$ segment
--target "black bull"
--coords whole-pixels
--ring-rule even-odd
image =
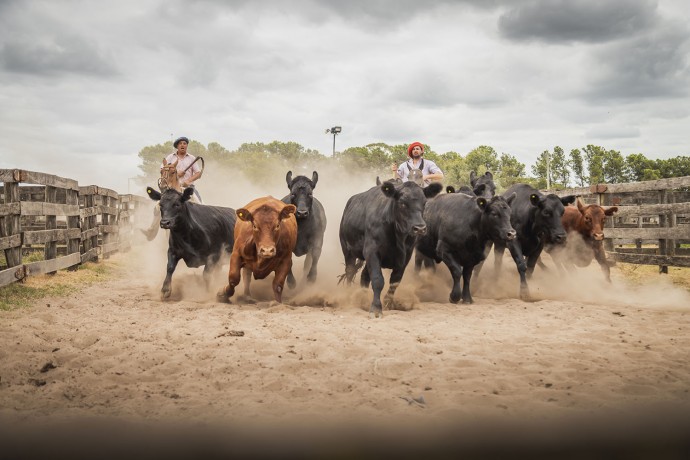
[[[304,266],[305,271],[308,266],[307,282],[311,283],[315,282],[317,275],[317,266],[322,250],[325,230],[327,222],[324,206],[312,195],[318,181],[318,173],[314,170],[311,180],[305,176],[296,176],[293,180],[291,170],[285,175],[290,194],[281,199],[284,203],[296,205],[295,215],[298,227],[297,242],[293,252],[296,257],[306,255]],[[291,268],[287,278],[287,284],[291,289],[297,285]]]
[[[436,196],[442,189],[441,183],[433,183],[423,189],[411,181],[396,185],[393,181],[386,181],[379,187],[375,187],[351,197],[346,204],[341,221],[339,233],[341,246],[345,258],[346,272],[341,279],[345,279],[351,284],[361,263],[365,261],[366,265],[361,277],[361,284],[366,287],[371,282],[374,296],[370,308],[370,316],[377,317],[382,316],[382,305],[380,296],[384,283],[382,268],[392,269],[388,291],[385,298],[387,309],[393,304],[393,296],[411,256],[417,236],[426,233],[426,224],[423,219],[423,211],[427,199]]]
[[[517,234],[510,224],[510,204],[517,195],[513,194],[506,199],[502,197],[487,198],[470,196],[462,193],[453,193],[438,196],[427,203],[424,212],[424,218],[428,227],[427,233],[418,239],[416,246],[418,252],[438,263],[442,261],[447,265],[453,279],[453,287],[450,294],[450,301],[456,303],[462,298],[463,303],[473,303],[470,291],[470,281],[474,267],[485,259],[486,255],[485,249],[489,241],[504,244],[513,240]],[[461,291],[460,284],[461,275],[463,279],[463,286]]]
[[[164,229],[169,229],[167,272],[161,291],[163,300],[171,295],[171,279],[179,260],[184,260],[187,266],[193,268],[204,266],[203,276],[208,288],[213,270],[220,267],[219,262],[224,255],[229,255],[232,251],[234,240],[234,228],[236,221],[235,209],[204,205],[188,202],[193,193],[193,188],[186,188],[182,193],[170,188],[166,189],[162,194],[148,186],[147,193],[152,200],[159,201],[161,214],[160,227]]]
[[[546,243],[555,244],[565,241],[566,233],[561,222],[564,211],[564,206],[575,201],[575,196],[558,197],[554,194],[544,195],[534,188],[526,184],[516,184],[504,192],[502,196],[507,197],[515,193],[515,197],[511,203],[511,224],[517,233],[517,238],[505,244],[494,242],[495,264],[494,264],[497,275],[500,271],[504,250],[508,248],[515,263],[520,277],[520,297],[527,301],[530,297],[526,279],[531,275],[543,249]],[[477,271],[482,267],[478,266]]]

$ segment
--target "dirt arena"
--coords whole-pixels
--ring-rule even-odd
[[[131,455],[127,445],[170,456],[189,453],[320,456],[428,455],[454,450],[472,454],[554,455],[587,458],[595,449],[650,458],[672,457],[689,449],[690,421],[690,293],[658,278],[632,285],[614,268],[612,285],[605,282],[598,267],[591,266],[567,277],[538,269],[530,285],[535,302],[517,300],[518,280],[513,262],[507,257],[499,277],[493,271],[491,256],[476,283],[475,304],[449,304],[450,276],[445,268],[417,277],[409,266],[396,296],[404,309],[385,311],[383,319],[368,319],[371,290],[337,285],[337,276],[345,270],[337,241],[337,227],[343,202],[330,214],[326,245],[316,286],[287,290],[283,305],[271,300],[269,279],[251,284],[258,304],[220,304],[213,295],[227,273],[219,273],[210,292],[205,289],[198,269],[189,269],[181,262],[173,278],[173,298],[163,303],[158,296],[165,271],[166,239],[162,231],[153,242],[137,241],[133,251],[104,261],[115,270],[110,278],[66,297],[42,299],[29,308],[0,312],[0,439],[7,449],[41,456],[55,453]],[[294,259],[299,281],[303,260]]]

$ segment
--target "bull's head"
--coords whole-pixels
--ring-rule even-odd
[[[470,176],[470,182],[472,189],[473,193],[477,196],[481,196],[490,200],[495,194],[496,187],[494,182],[492,173],[487,171],[484,175],[477,176],[475,171],[471,171]]]
[[[535,193],[529,196],[531,204],[537,208],[535,215],[534,227],[538,233],[544,236],[547,243],[556,244],[564,243],[567,235],[561,221],[564,211],[564,206],[575,201],[575,196],[571,196],[559,197],[554,194],[543,195]]]
[[[193,194],[194,189],[190,187],[187,188],[181,193],[171,188],[166,189],[162,194],[150,187],[147,187],[147,193],[152,200],[159,201],[160,210],[161,214],[160,227],[164,229],[169,229],[174,228],[182,216],[186,214],[186,204]]]
[[[299,219],[303,219],[309,216],[312,208],[313,198],[313,190],[315,187],[318,180],[318,173],[314,170],[311,180],[305,176],[298,176],[293,179],[292,176],[292,171],[288,171],[286,178],[287,185],[290,190],[290,202],[296,206],[295,216]]]
[[[237,209],[236,214],[241,221],[252,223],[253,239],[258,257],[262,259],[270,259],[276,255],[276,245],[280,237],[281,225],[284,220],[289,218],[296,212],[296,206],[292,204],[287,204],[277,201],[279,207],[273,206],[266,204],[260,206],[252,212],[245,208]]]
[[[506,242],[515,239],[516,233],[510,222],[511,216],[511,212],[510,205],[516,197],[516,193],[512,193],[509,197],[505,198],[500,196],[495,196],[490,199],[482,197],[476,197],[477,206],[483,211],[481,222],[482,230],[486,232],[492,241],[501,241]]]
[[[615,206],[605,209],[597,204],[585,205],[579,197],[576,203],[577,207],[581,214],[580,224],[588,236],[597,241],[602,241],[604,238],[604,232],[605,220],[607,216],[612,216],[619,209]]]
[[[386,181],[381,186],[384,195],[393,200],[393,210],[395,223],[397,231],[403,234],[412,235],[422,235],[426,233],[426,224],[423,218],[423,213],[425,205],[427,199],[436,196],[443,188],[440,183],[435,182],[424,188],[411,181],[404,182],[400,185],[396,185],[394,181]]]

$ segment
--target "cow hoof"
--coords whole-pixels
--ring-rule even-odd
[[[161,291],[161,300],[167,300],[171,295],[171,290],[166,290],[168,291]]]
[[[474,303],[472,299],[463,299],[462,303],[465,304],[472,304]]]
[[[257,300],[247,295],[238,295],[237,299],[237,303],[246,304],[256,304]]]
[[[383,316],[382,311],[375,311],[377,312],[370,311],[369,316],[370,319],[382,318]]]
[[[457,297],[456,297],[452,295],[450,296],[449,297],[449,301],[454,304],[457,304],[459,302],[460,298],[459,294]]]

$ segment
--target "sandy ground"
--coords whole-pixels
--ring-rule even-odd
[[[273,454],[322,457],[361,457],[378,453],[421,458],[458,449],[466,454],[504,454],[508,456],[590,458],[593,451],[608,450],[621,456],[682,458],[690,449],[690,294],[657,277],[644,284],[630,284],[613,268],[613,284],[606,283],[597,265],[567,275],[538,269],[530,284],[534,302],[518,301],[518,280],[513,262],[506,256],[501,273],[494,273],[492,255],[473,286],[474,305],[449,304],[450,277],[445,267],[417,277],[409,266],[396,296],[404,309],[385,311],[383,319],[369,319],[370,290],[336,284],[344,268],[337,238],[339,215],[349,194],[340,192],[324,200],[331,210],[317,284],[286,291],[283,305],[271,301],[270,279],[251,284],[257,304],[217,303],[213,293],[225,283],[226,265],[207,290],[198,270],[180,265],[173,278],[173,298],[163,303],[158,296],[165,272],[166,239],[163,231],[153,242],[135,241],[134,250],[106,262],[117,266],[118,275],[67,297],[42,299],[29,308],[0,313],[0,447],[2,454],[16,450],[40,457],[56,454],[112,456],[138,457],[122,447],[128,445],[166,455],[210,453]],[[295,276],[301,278],[303,260],[295,259]],[[281,197],[285,184],[272,193]]]
[[[164,269],[140,251],[113,258],[120,275],[69,297],[45,299],[26,309],[0,313],[0,419],[22,424],[90,418],[220,425],[227,423],[246,427],[349,426],[415,427],[425,432],[445,433],[444,428],[460,424],[466,427],[505,425],[507,430],[528,426],[577,426],[579,430],[613,416],[614,422],[650,419],[659,422],[690,414],[690,306],[688,293],[669,285],[628,286],[614,270],[614,285],[608,286],[597,269],[581,270],[567,282],[555,273],[542,273],[531,285],[535,303],[516,300],[517,278],[512,265],[504,264],[504,284],[495,283],[490,265],[484,269],[474,305],[455,305],[446,302],[451,278],[443,268],[418,278],[408,269],[397,295],[406,310],[385,311],[383,319],[368,319],[369,290],[336,285],[335,274],[323,269],[319,285],[288,291],[284,305],[270,300],[268,282],[253,282],[252,292],[258,304],[219,304],[204,287],[199,271],[181,266],[173,279],[174,299],[162,303],[158,295]]]

